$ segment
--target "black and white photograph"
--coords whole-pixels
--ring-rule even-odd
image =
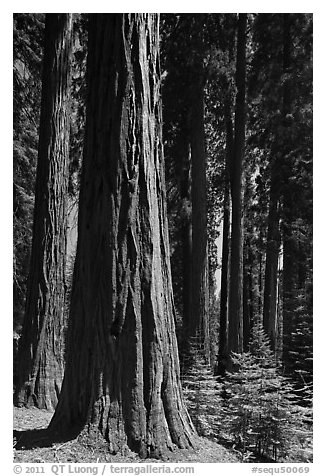
[[[238,13],[100,13],[42,13],[45,3],[37,13],[12,13],[12,57],[13,157],[12,170],[13,352],[13,384],[9,382],[13,424],[13,473],[67,474],[71,473],[110,474],[117,472],[141,473],[170,472],[201,475],[196,463],[212,463],[216,475],[219,463],[233,463],[239,474],[259,473],[261,468],[308,474],[314,461],[313,436],[313,25],[315,14],[306,12]],[[246,472],[239,464],[248,463]]]

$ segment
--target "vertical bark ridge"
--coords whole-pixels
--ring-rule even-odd
[[[65,296],[65,266],[66,244],[69,141],[69,112],[70,62],[72,31],[72,14],[47,14],[46,19],[41,111],[33,231],[33,238],[29,280],[27,292],[26,307],[18,360],[19,373],[14,402],[18,405],[32,404],[52,411],[56,405],[63,375],[64,302]]]
[[[157,14],[107,14],[91,16],[88,74],[89,89],[85,152],[82,176],[77,254],[69,324],[67,364],[62,392],[58,407],[50,426],[54,430],[100,432],[107,439],[110,452],[124,451],[125,445],[144,456],[158,456],[175,445],[188,448],[194,441],[194,429],[185,408],[181,390],[174,318],[165,197],[164,171],[161,129],[162,125],[159,87],[158,26]]]

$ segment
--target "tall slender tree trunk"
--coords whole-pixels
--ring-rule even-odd
[[[220,293],[220,316],[219,339],[219,343],[218,360],[216,372],[219,375],[224,375],[226,370],[228,342],[227,343],[228,335],[228,319],[227,315],[228,305],[228,295],[229,263],[230,232],[230,193],[228,180],[226,181],[224,193],[223,218],[222,254],[221,288]]]
[[[245,108],[246,102],[245,98],[246,78],[246,38],[247,14],[239,14],[238,25],[237,55],[236,66],[236,81],[237,93],[236,100],[233,162],[231,166],[231,187],[232,209],[231,245],[230,272],[229,305],[228,316],[229,325],[228,332],[228,352],[242,352],[243,348],[243,182],[243,164],[245,140],[245,125],[246,119]]]
[[[32,249],[26,307],[18,358],[18,373],[15,397],[15,404],[20,406],[28,404],[51,410],[55,408],[62,383],[63,365],[65,278],[66,236],[69,140],[69,112],[70,64],[72,29],[72,14],[46,14],[41,111],[35,199]]]
[[[191,201],[191,152],[188,137],[185,142],[186,146],[184,150],[182,178],[181,185],[181,197],[184,203],[183,218],[181,234],[183,257],[183,280],[182,284],[183,302],[183,324],[185,337],[187,336],[191,319],[192,311],[192,238]]]
[[[193,265],[192,258],[193,254],[192,237],[192,208],[191,185],[191,149],[187,129],[187,133],[183,135],[182,173],[182,178],[180,186],[181,197],[183,202],[183,214],[181,228],[182,264],[182,296],[183,310],[182,329],[183,331],[181,340],[179,337],[179,346],[181,357],[181,373],[184,374],[189,368],[191,361],[191,347],[192,343],[190,337],[191,322],[193,309],[192,303],[193,299],[192,292],[193,278]]]
[[[260,252],[258,260],[259,260],[258,281],[257,286],[258,284],[258,296],[257,311],[257,315],[261,316],[263,314],[264,298],[263,300],[264,292],[264,285],[265,269],[266,265],[264,257],[262,252]],[[264,245],[264,239],[262,231],[262,229],[259,234],[259,249],[262,250]]]
[[[183,286],[182,290],[183,296],[183,309],[184,327],[187,333],[192,312],[192,227],[190,219],[185,218],[182,227],[182,239],[183,261]]]
[[[283,128],[282,144],[283,160],[283,188],[282,192],[283,198],[283,219],[282,223],[283,241],[283,363],[286,370],[289,370],[293,364],[291,355],[292,333],[294,330],[294,314],[293,310],[294,300],[294,293],[296,285],[297,269],[297,260],[298,260],[296,239],[293,235],[292,231],[294,215],[294,205],[291,190],[292,160],[289,153],[291,149],[291,142],[290,131],[291,121],[288,117],[291,111],[291,87],[289,80],[285,80],[283,88],[283,108],[282,112],[283,118],[282,122]],[[290,14],[283,14],[283,72],[285,76],[288,73],[291,60],[291,43],[290,20]]]
[[[279,160],[276,160],[272,167],[272,171],[270,197],[269,205],[268,220],[267,247],[266,252],[265,280],[264,291],[263,320],[264,329],[270,340],[272,349],[275,350],[277,335],[277,300],[278,278],[278,269],[280,242],[279,217],[279,200],[280,186],[279,188],[280,178],[278,172],[280,165]]]
[[[251,250],[251,244],[245,240],[244,243],[244,257],[243,290],[243,349],[246,353],[249,349],[249,343],[250,339],[253,320],[254,296],[253,289],[253,268],[254,256]]]
[[[94,14],[90,20],[88,68],[88,92],[86,138],[80,197],[77,253],[71,302],[65,376],[58,406],[49,428],[61,433],[86,431],[91,434],[100,432],[108,442],[110,452],[122,451],[126,445],[141,455],[158,457],[168,449],[189,447],[193,444],[195,432],[184,404],[180,382],[178,353],[174,322],[174,309],[170,268],[163,157],[159,54],[158,14]]]
[[[224,375],[227,367],[228,353],[228,303],[229,281],[230,227],[230,209],[231,205],[230,200],[230,168],[233,155],[233,125],[231,113],[231,98],[227,94],[224,107],[225,118],[226,140],[225,173],[224,193],[223,214],[222,256],[221,286],[220,297],[220,315],[218,364],[217,362],[216,374]]]
[[[192,90],[191,121],[190,132],[191,130],[191,149],[192,183],[191,187],[192,197],[192,308],[190,326],[190,336],[198,335],[205,356],[208,362],[210,358],[209,331],[209,294],[208,261],[207,222],[206,172],[206,157],[205,142],[204,119],[204,92],[203,81],[200,74],[195,74]]]

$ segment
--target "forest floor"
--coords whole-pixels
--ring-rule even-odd
[[[150,462],[179,463],[183,462],[204,463],[235,463],[239,462],[237,455],[232,451],[224,447],[211,439],[200,437],[198,441],[198,447],[193,450],[177,450],[170,452],[161,460],[148,459],[144,460],[130,450],[125,456],[108,454],[106,441],[97,441],[93,443],[80,436],[75,439],[61,443],[53,442],[48,434],[46,429],[54,413],[33,408],[14,408],[14,462],[35,463],[92,463],[110,462],[115,463],[137,463]]]

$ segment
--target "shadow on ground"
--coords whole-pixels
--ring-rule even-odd
[[[177,449],[162,456],[161,460],[148,459],[144,460],[127,448],[122,454],[110,454],[108,447],[108,443],[100,434],[91,436],[81,431],[77,428],[65,435],[48,430],[53,413],[33,408],[14,408],[14,449],[13,453],[14,461],[18,463],[69,463],[93,463],[110,462],[114,463],[169,462],[174,463],[195,462],[200,463],[239,462],[239,458],[235,452],[207,438],[198,438],[198,448],[185,450]]]
[[[28,450],[36,448],[47,448],[52,447],[54,443],[63,443],[69,441],[74,438],[73,434],[65,438],[60,437],[60,438],[56,436],[46,428],[46,429],[17,430],[13,430],[13,435],[15,442],[15,450]]]

